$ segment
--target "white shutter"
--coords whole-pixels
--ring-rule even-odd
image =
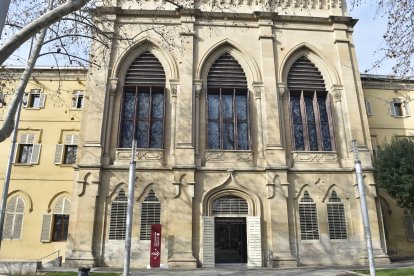
[[[22,101],[22,105],[25,109],[26,108],[28,104],[29,96],[28,97],[29,93],[27,92],[26,91],[23,95]]]
[[[13,163],[16,163],[17,157],[18,155],[20,150],[19,145],[18,143],[15,143],[15,148],[13,160]]]
[[[409,107],[409,102],[404,102],[405,115],[406,117],[410,117],[411,115]]]
[[[50,242],[51,238],[51,231],[52,219],[52,215],[50,214],[45,214],[44,216],[43,214],[43,219],[41,232],[41,236],[40,241],[43,242]]]
[[[38,94],[40,95],[39,100],[39,106],[37,107],[41,108],[44,108],[45,104],[46,94],[42,93]]]
[[[260,217],[256,216],[246,217],[247,225],[247,234],[248,266],[251,267],[262,267],[262,262],[261,239],[261,232]]]
[[[64,214],[70,215],[68,214],[70,214],[71,204],[69,200],[65,198],[64,201],[62,212]]]
[[[64,206],[64,202],[65,198],[60,198],[55,204],[53,211],[54,214],[63,214]]]
[[[390,112],[391,116],[394,116],[392,117],[396,116],[395,105],[394,107],[394,102],[391,102],[390,105]]]
[[[54,159],[54,164],[61,164],[62,162],[64,145],[62,144],[57,144],[56,147]]]
[[[12,239],[19,239],[21,238],[21,234],[23,219],[23,214],[15,214],[14,224],[12,236]]]
[[[68,145],[77,145],[78,143],[79,138],[78,135],[66,135],[65,138],[65,144]]]
[[[34,144],[35,136],[34,134],[27,134],[27,144]]]
[[[19,143],[22,144],[27,144],[28,142],[27,143],[28,139],[28,134],[21,134],[20,137]]]
[[[6,213],[5,216],[5,222],[3,232],[3,239],[11,239],[12,237],[13,222],[14,218],[14,214],[10,214]]]
[[[214,267],[215,263],[215,249],[214,244],[215,240],[214,231],[214,217],[204,216],[203,219],[203,242],[202,246],[203,252],[203,267]]]
[[[32,153],[30,163],[33,164],[38,164],[39,162],[41,146],[41,144],[33,144]]]
[[[366,111],[368,116],[372,116],[373,115],[371,102],[367,100],[365,101]]]

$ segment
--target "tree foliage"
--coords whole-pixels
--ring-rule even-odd
[[[395,199],[400,207],[414,211],[414,138],[408,137],[394,137],[390,142],[385,141],[383,145],[378,150],[375,165],[375,178],[380,188],[384,189],[389,195]]]

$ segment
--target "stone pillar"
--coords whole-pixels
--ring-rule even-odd
[[[174,181],[172,184],[176,186],[176,195],[174,199],[170,201],[169,216],[174,223],[172,227],[172,239],[168,240],[174,244],[168,246],[172,249],[172,255],[168,260],[169,267],[176,268],[197,268],[197,262],[193,255],[192,241],[193,219],[192,219],[194,191],[195,182],[194,181],[194,172],[192,171],[178,170],[174,172]]]
[[[171,131],[170,135],[171,135],[170,156],[172,162],[171,163],[173,166],[175,163],[175,158],[176,138],[176,127],[177,115],[176,117],[177,109],[177,103],[178,85],[175,83],[171,83]]]
[[[100,173],[99,169],[89,169],[87,170],[81,170],[77,172],[78,180],[74,182],[73,193],[67,243],[66,262],[66,266],[73,267],[86,266],[91,267],[96,265],[96,260],[93,251],[95,216],[95,210],[100,183],[99,181]]]
[[[195,101],[195,111],[194,115],[195,119],[194,118],[195,124],[195,150],[196,166],[201,166],[200,145],[200,96],[203,86],[203,82],[200,80],[196,80],[194,81]]]
[[[258,150],[257,166],[265,166],[264,154],[263,137],[264,133],[263,129],[262,114],[262,102],[261,100],[262,96],[263,88],[262,84],[260,84],[254,83],[253,86],[255,102],[256,102],[256,113],[257,121],[256,119],[257,131],[256,135],[257,143],[257,152]]]
[[[266,184],[268,192],[268,196],[267,196],[269,207],[268,227],[269,239],[271,242],[269,249],[273,254],[273,267],[294,267],[298,265],[295,257],[293,257],[291,253],[289,233],[288,210],[289,183],[287,181],[287,172],[267,171],[267,182]]]
[[[180,94],[177,98],[177,122],[176,139],[175,162],[175,166],[184,167],[193,167],[195,163],[194,144],[193,113],[194,115],[193,102],[193,67],[194,45],[194,38],[195,34],[194,29],[195,18],[190,15],[183,15],[181,18],[182,29],[187,31],[180,33],[180,38],[181,44],[179,48],[180,55],[179,59],[180,83]]]
[[[275,66],[276,58],[274,54],[275,50],[274,46],[275,40],[275,36],[273,32],[273,21],[266,19],[259,19],[259,36],[262,59],[263,89],[266,95],[262,95],[262,102],[264,146],[266,153],[266,158],[267,166],[278,166],[285,165],[285,155],[282,143],[283,125],[281,119],[281,115],[283,111],[282,107],[278,102],[277,86],[276,77],[277,70]]]

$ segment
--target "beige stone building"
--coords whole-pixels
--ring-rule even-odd
[[[3,241],[0,258],[40,258],[60,248],[67,266],[106,266],[121,267],[123,263],[129,163],[133,136],[138,141],[132,236],[132,267],[147,267],[150,259],[150,224],[162,223],[161,263],[170,267],[213,267],[220,264],[237,263],[253,267],[271,264],[275,267],[306,265],[362,264],[367,260],[351,142],[357,140],[364,171],[374,251],[376,262],[389,262],[390,243],[405,251],[395,257],[413,256],[412,244],[407,243],[402,228],[392,234],[394,221],[404,222],[402,213],[389,198],[379,196],[373,175],[371,137],[377,135],[377,140],[394,135],[392,119],[367,115],[365,104],[376,93],[390,93],[378,89],[375,79],[363,79],[367,86],[364,92],[357,65],[352,32],[356,21],[348,16],[345,6],[340,0],[303,2],[282,1],[280,6],[268,7],[265,2],[228,1],[215,5],[202,2],[194,9],[182,9],[164,3],[154,18],[154,9],[161,6],[158,1],[147,1],[137,5],[129,1],[119,1],[103,11],[108,16],[100,18],[111,33],[130,39],[112,41],[106,50],[95,44],[92,51],[101,53],[101,67],[92,67],[87,71],[67,70],[65,80],[47,82],[50,70],[41,70],[32,87],[42,89],[29,93],[28,104],[35,94],[49,94],[43,108],[26,107],[22,113],[18,159],[25,145],[43,144],[37,162],[15,163],[9,199],[14,221],[21,221],[21,234]],[[398,133],[409,134],[410,118],[400,118],[404,126]],[[382,224],[383,202],[394,211]],[[0,144],[1,156],[7,156],[8,142]],[[20,248],[33,248],[29,256],[23,256]],[[371,100],[371,113],[380,104]],[[61,240],[55,240],[58,230],[62,229]],[[62,94],[60,85],[67,87]],[[76,150],[76,164],[72,159]]]

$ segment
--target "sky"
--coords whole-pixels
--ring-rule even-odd
[[[360,72],[362,73],[371,68],[371,66],[380,56],[379,50],[385,46],[382,36],[386,31],[386,17],[380,15],[376,15],[376,6],[370,2],[375,2],[375,0],[366,0],[362,5],[350,11],[351,16],[359,20],[357,24],[355,25],[353,34]],[[25,65],[25,59],[27,58],[28,46],[16,51],[6,64],[12,65],[23,66]],[[376,74],[385,75],[391,73],[392,64],[389,62],[382,65],[380,68],[369,71],[370,74]],[[39,58],[37,65],[46,66],[55,66],[53,58]]]

